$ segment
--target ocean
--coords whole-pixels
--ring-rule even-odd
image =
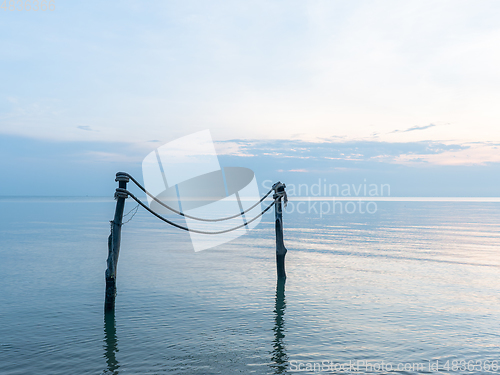
[[[142,209],[123,227],[121,251],[118,266],[116,307],[114,313],[103,313],[107,241],[116,202],[106,198],[0,198],[0,374],[191,374],[387,373],[410,374],[430,373],[453,374],[500,372],[500,202],[434,201],[378,201],[375,213],[284,213],[287,283],[276,282],[274,219],[272,210],[264,215],[257,228],[231,242],[195,254],[188,234],[163,223]],[[129,198],[126,213],[135,206]]]

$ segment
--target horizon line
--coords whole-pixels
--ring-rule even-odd
[[[352,196],[344,196],[340,197],[336,196],[317,196],[313,197],[297,196],[288,196],[288,201],[328,201],[332,200],[337,201],[365,201],[388,202],[455,202],[500,203],[500,197],[442,197],[400,197],[388,196],[384,197]],[[23,199],[29,200],[34,199],[97,199],[95,198],[114,200],[113,196],[70,196],[48,195],[33,196],[27,195],[0,195],[0,200]],[[239,198],[240,200],[247,201],[251,201],[252,200]],[[141,197],[141,200],[147,201],[146,197]],[[206,199],[195,199],[197,201],[204,200]],[[213,201],[211,199],[206,200]]]

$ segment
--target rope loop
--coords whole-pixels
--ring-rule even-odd
[[[115,192],[114,197],[115,199],[120,198],[128,198],[128,191],[125,189],[121,188],[117,188]]]

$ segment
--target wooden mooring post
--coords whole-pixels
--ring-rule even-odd
[[[116,289],[116,282],[117,264],[120,250],[121,232],[125,200],[129,195],[125,192],[116,190],[115,194],[116,204],[115,215],[113,221],[111,221],[111,232],[108,238],[108,249],[107,268],[105,274],[106,283],[105,302],[105,311],[113,310],[115,305]],[[119,189],[126,189],[129,178],[125,173],[118,172],[115,179],[119,184]]]
[[[285,257],[287,250],[285,247],[283,237],[283,224],[282,211],[283,207],[282,202],[282,198],[285,197],[285,205],[286,203],[286,194],[285,189],[286,185],[278,181],[273,187],[275,192],[273,196],[275,200],[275,221],[276,243],[276,253],[277,275],[278,279],[286,279],[285,264]]]

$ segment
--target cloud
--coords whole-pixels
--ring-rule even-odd
[[[402,132],[404,133],[419,130],[424,130],[433,127],[437,126],[434,124],[428,124],[430,125],[422,126],[416,126],[409,128],[405,130],[395,130],[390,133],[395,133]]]
[[[81,126],[77,126],[77,128],[82,130],[89,131],[93,131],[93,129],[91,129],[91,127],[87,125],[83,125]]]
[[[218,147],[219,153],[228,155],[241,156],[249,155],[261,157],[271,157],[275,159],[299,159],[312,162],[316,160],[335,160],[341,163],[356,162],[398,162],[402,160],[410,160],[415,161],[419,157],[460,151],[468,149],[470,145],[456,144],[447,144],[429,141],[411,142],[352,141],[346,142],[331,141],[315,142],[296,140],[255,140],[251,141],[239,140],[225,141],[216,143],[225,145],[225,147]]]
[[[378,142],[374,141],[342,142],[335,140],[320,142],[269,140],[236,140],[215,142],[221,166],[238,166],[252,169],[260,182],[267,180],[282,181],[288,184],[317,183],[319,178],[335,183],[362,183],[365,178],[367,183],[389,183],[394,196],[497,196],[500,183],[500,157],[495,142],[459,144],[447,144],[436,142]],[[37,178],[37,192],[43,195],[92,195],[111,196],[117,186],[114,177],[117,171],[125,171],[142,180],[141,162],[155,145],[151,143],[139,145],[133,143],[111,142],[56,142],[16,136],[0,136],[0,173],[11,183],[0,186],[0,195],[32,195],[30,180]]]
[[[342,142],[335,140],[320,142],[312,142],[296,140],[234,140],[224,142],[232,144],[221,148],[227,151],[218,155],[222,166],[243,166],[254,170],[259,181],[282,181],[288,184],[317,184],[319,178],[323,182],[357,184],[361,182],[387,184],[391,185],[391,194],[398,196],[498,196],[500,155],[491,143],[478,144],[462,143],[447,144],[440,142],[425,141],[417,142],[394,142],[358,141]],[[242,157],[251,153],[252,157]]]
[[[136,163],[139,159],[134,155],[130,155],[119,153],[108,152],[102,151],[89,151],[81,155],[83,159],[84,156],[87,162],[95,162],[116,163]]]

